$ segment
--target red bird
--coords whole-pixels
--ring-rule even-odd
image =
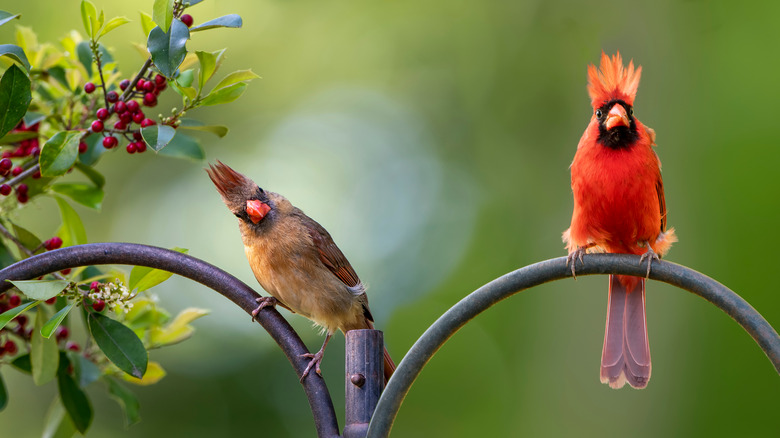
[[[272,297],[258,298],[260,306],[252,312],[254,317],[263,307],[278,304],[313,321],[328,332],[321,349],[317,353],[304,355],[312,359],[301,377],[301,382],[313,368],[321,375],[320,364],[328,341],[336,330],[373,329],[373,321],[364,287],[351,265],[324,228],[279,194],[261,189],[250,179],[220,162],[206,170],[228,208],[237,217],[246,255],[257,281]],[[386,382],[396,368],[386,349],[384,353],[384,372]]]
[[[602,53],[600,70],[590,64],[588,71],[588,89],[593,109],[591,120],[580,140],[571,167],[571,182],[574,204],[571,227],[562,234],[569,252],[567,263],[571,263],[573,275],[575,262],[586,252],[624,253],[641,255],[640,263],[648,257],[648,276],[652,260],[665,254],[676,239],[673,229],[666,231],[666,210],[660,163],[654,149],[655,133],[634,117],[633,105],[641,74],[641,66],[635,69],[632,60],[625,69],[619,53],[611,58]],[[645,278],[610,275],[609,295],[605,335],[601,363],[601,381],[619,389],[627,382],[634,388],[645,388],[652,372],[645,313]]]

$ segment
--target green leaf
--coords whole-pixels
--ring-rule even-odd
[[[107,150],[102,145],[102,136],[98,135],[90,135],[83,139],[82,139],[88,146],[87,151],[78,155],[79,161],[85,165],[90,166],[94,165]]]
[[[11,251],[10,251],[2,240],[0,240],[0,267],[4,268],[16,262],[16,258]]]
[[[229,74],[218,83],[214,88],[214,90],[218,90],[229,86],[237,83],[249,81],[260,77],[250,70],[239,70]]]
[[[85,229],[81,220],[77,212],[63,199],[59,197],[54,197],[60,209],[63,223],[58,234],[63,240],[63,246],[69,246],[83,244],[87,243],[87,238]]]
[[[179,73],[176,78],[176,82],[183,87],[190,87],[194,79],[194,73],[193,69],[189,69]]]
[[[62,322],[67,315],[77,303],[74,299],[72,302],[59,311],[50,319],[43,326],[41,331],[41,335],[46,338],[50,338],[56,329]]]
[[[83,390],[79,387],[74,378],[69,375],[66,369],[57,373],[59,394],[65,409],[73,422],[78,431],[84,434],[89,427],[93,418],[93,411],[89,400]]]
[[[0,139],[0,145],[5,145],[17,143],[23,140],[34,138],[38,138],[39,134],[38,132],[28,131],[21,131],[19,132],[12,132],[7,134]]]
[[[44,438],[71,438],[76,432],[76,428],[73,422],[63,406],[61,401],[58,396],[54,400],[48,411],[44,420],[44,428],[42,436]]]
[[[184,0],[183,3],[185,4],[185,8],[187,8],[193,6],[202,2],[204,0]]]
[[[139,292],[149,289],[165,281],[173,275],[172,273],[167,271],[140,266],[134,266],[131,271],[128,287],[131,290],[138,288]],[[189,250],[177,247],[172,250],[185,254],[189,251]]]
[[[56,296],[68,286],[69,281],[65,280],[8,280],[30,299],[44,301]]]
[[[74,365],[78,383],[81,388],[85,388],[93,382],[99,379],[102,375],[102,371],[93,362],[82,355],[83,354],[72,352],[68,352],[69,359]]]
[[[7,405],[8,401],[8,393],[2,378],[2,375],[0,375],[0,411],[4,410]]]
[[[93,37],[97,29],[92,29],[96,23],[97,12],[94,4],[87,0],[82,0],[81,5],[81,15],[86,35]]]
[[[189,324],[195,320],[210,313],[208,310],[196,308],[188,308],[183,310],[176,316],[172,322],[161,328],[153,328],[150,332],[149,342],[152,346],[157,347],[179,343],[191,337],[195,329]]]
[[[80,162],[76,162],[75,167],[94,183],[97,188],[102,188],[105,183],[105,177],[99,172],[92,167],[84,164]]]
[[[32,373],[32,368],[31,361],[29,353],[16,357],[11,363],[12,366],[25,373],[30,374]]]
[[[38,301],[33,301],[24,303],[14,308],[8,310],[0,315],[0,330],[4,327],[14,318],[20,314],[36,306],[41,302]]]
[[[7,69],[0,80],[0,138],[4,135],[14,128],[15,128],[26,112],[31,100],[31,83],[29,78],[14,64]]]
[[[82,183],[60,183],[50,186],[53,191],[66,196],[83,205],[100,211],[104,194],[103,190],[90,184]]]
[[[225,49],[221,49],[223,50],[212,52],[195,51],[199,61],[200,65],[199,78],[199,86],[198,90],[202,90],[205,84],[214,74],[222,62]]]
[[[97,344],[110,361],[123,371],[137,378],[142,378],[146,370],[148,362],[148,355],[141,341],[133,331],[121,323],[99,313],[89,313],[88,318],[89,329]]]
[[[140,405],[137,399],[133,393],[120,384],[115,380],[110,378],[106,378],[103,380],[107,383],[109,392],[113,399],[117,401],[123,411],[125,420],[125,427],[127,428],[140,421]]]
[[[193,27],[189,31],[194,32],[220,27],[231,28],[240,28],[242,25],[242,20],[240,16],[236,14],[230,14],[206,22]]]
[[[125,17],[114,17],[106,23],[100,32],[98,39],[118,27],[131,21]]]
[[[40,333],[46,316],[43,308],[39,307],[36,318],[34,330],[32,334],[31,347],[31,360],[33,379],[36,385],[42,385],[48,382],[54,378],[57,372],[59,364],[59,354],[56,338],[44,338]]]
[[[239,83],[214,91],[201,100],[201,105],[205,106],[221,104],[232,102],[240,97],[246,89],[247,85],[246,83]]]
[[[176,158],[185,158],[197,161],[201,161],[205,159],[205,153],[199,142],[195,139],[180,132],[179,132],[166,148],[160,151],[159,154]]]
[[[4,56],[8,57],[21,64],[26,70],[28,72],[30,71],[31,67],[24,51],[21,47],[11,44],[4,44],[0,46],[0,56]]]
[[[141,24],[145,39],[148,38],[150,31],[156,26],[154,22],[152,17],[143,11],[139,12],[141,19]]]
[[[192,101],[197,97],[197,90],[191,87],[183,87],[174,80],[171,84],[173,89],[180,95],[187,98]]]
[[[0,26],[14,19],[17,19],[22,15],[18,14],[12,14],[8,12],[4,11],[0,11]]]
[[[192,119],[181,119],[181,123],[178,128],[179,130],[183,129],[199,131],[205,132],[209,132],[216,135],[221,138],[225,136],[229,131],[228,127],[221,125],[206,125],[199,121]]]
[[[82,133],[79,131],[60,131],[50,138],[42,147],[39,160],[40,164],[41,175],[45,177],[51,177],[64,175],[73,165],[78,155],[78,147]]]
[[[140,131],[146,143],[153,149],[158,152],[163,148],[169,144],[176,134],[176,131],[173,127],[165,125],[153,125],[141,129]]]
[[[87,72],[87,76],[92,76],[93,70],[93,55],[91,50],[87,41],[82,41],[77,44],[76,49],[76,53],[80,63],[84,66]]]
[[[147,42],[147,47],[152,57],[153,62],[161,74],[169,78],[173,77],[176,71],[183,61],[187,53],[186,43],[190,36],[188,27],[177,19],[172,22],[168,32],[164,32],[159,26],[154,28],[150,33]]]
[[[17,238],[25,247],[30,248],[37,248],[41,244],[41,240],[31,232],[24,228],[16,224],[12,224],[15,234]],[[22,255],[26,257],[26,254],[22,254]]]
[[[28,127],[32,126],[44,120],[47,116],[44,114],[31,111],[28,111],[23,118],[24,123]]]
[[[155,0],[153,7],[153,20],[162,30],[162,31],[167,33],[172,24],[173,14],[173,8],[174,0]]]

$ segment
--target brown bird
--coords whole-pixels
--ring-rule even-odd
[[[343,332],[358,329],[374,329],[373,320],[364,286],[347,259],[324,228],[279,194],[261,189],[255,182],[218,161],[206,170],[228,208],[237,217],[246,255],[257,281],[272,297],[258,298],[259,307],[252,312],[254,317],[264,307],[278,304],[313,321],[328,333],[321,349],[315,354],[308,353],[303,356],[313,359],[304,371],[301,380],[306,377],[312,368],[321,375],[320,365],[326,345],[334,332],[339,329]],[[392,375],[395,365],[385,348],[384,353],[384,366],[385,382]]]

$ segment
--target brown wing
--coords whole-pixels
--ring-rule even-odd
[[[350,287],[356,286],[361,282],[347,259],[335,243],[327,231],[318,223],[304,215],[304,224],[307,228],[314,244],[318,251],[320,259],[325,266],[345,284]]]
[[[663,184],[660,174],[656,183],[656,187],[660,210],[661,220],[661,228],[660,232],[662,233],[666,231],[667,219],[667,214],[665,202],[665,198]]]

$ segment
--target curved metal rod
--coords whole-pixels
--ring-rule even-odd
[[[464,298],[442,315],[416,342],[402,360],[387,385],[379,401],[368,429],[368,438],[387,437],[400,407],[406,395],[423,368],[436,352],[455,332],[477,315],[502,300],[523,290],[551,281],[571,277],[571,270],[566,264],[566,258],[562,257],[530,265],[495,279]],[[744,300],[735,293],[716,281],[691,269],[673,263],[655,261],[649,278],[671,284],[698,295],[714,304],[738,322],[756,341],[780,374],[780,337],[768,322]],[[620,254],[591,254],[583,256],[584,265],[577,268],[577,275],[608,274],[623,274],[641,276],[646,275],[646,265],[639,266],[639,256]]]
[[[0,270],[0,293],[13,286],[5,280],[26,280],[68,268],[91,265],[118,264],[143,266],[165,270],[196,281],[218,292],[250,314],[257,306],[255,299],[260,296],[246,284],[222,270],[202,260],[171,250],[145,245],[126,243],[97,243],[69,247],[40,254],[18,262]],[[257,320],[279,345],[300,378],[309,360],[300,356],[308,351],[303,342],[289,324],[275,309],[266,308],[257,315]],[[302,383],[310,405],[319,437],[339,437],[339,432],[337,417],[326,385],[323,379],[312,372]]]

